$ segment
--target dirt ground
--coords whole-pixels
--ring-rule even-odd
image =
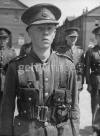
[[[83,90],[80,94],[80,99],[79,103],[80,109],[80,136],[91,136],[92,134],[92,129],[91,125],[92,121],[91,108],[90,100],[91,102],[90,94],[88,93],[86,84],[84,84]]]

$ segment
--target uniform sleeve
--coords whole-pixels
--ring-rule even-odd
[[[72,129],[74,129],[74,132],[72,133],[76,133],[78,135],[79,134],[79,130],[80,118],[80,113],[78,99],[78,92],[77,83],[76,76],[76,72],[74,64],[70,64],[70,68],[69,81],[70,81],[69,84],[69,89],[71,90],[72,94],[72,103],[71,116],[71,120],[73,127],[72,125]]]
[[[86,83],[89,84],[90,84],[90,75],[91,61],[91,50],[87,50],[85,57],[85,69]]]
[[[82,85],[83,87],[85,76],[85,58],[84,51],[81,56],[81,60],[80,61],[82,65],[81,67],[82,69],[82,75],[81,73],[82,79]]]
[[[8,68],[5,81],[5,85],[3,97],[2,103],[0,111],[0,136],[4,135],[6,136],[10,135],[8,136],[12,136],[13,130],[13,121],[15,106],[15,99],[16,93],[15,93],[17,85],[16,76],[16,69],[14,65],[12,64],[10,64]]]

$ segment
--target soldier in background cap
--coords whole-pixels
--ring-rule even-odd
[[[10,37],[11,39],[11,33],[8,29],[4,28],[0,28],[0,95],[1,93],[0,97],[0,101],[1,101],[2,95],[4,88],[5,74],[4,68],[7,63],[13,58],[16,56],[15,51],[11,49],[11,45],[9,44],[11,44],[10,39],[11,41]]]
[[[86,52],[85,60],[86,66],[86,82],[88,86],[88,89],[86,89],[90,92],[91,96],[91,103],[92,115],[92,119],[93,133],[94,131],[93,136],[99,136],[100,134],[100,26],[96,26],[96,28],[94,28],[92,32],[94,35],[97,42],[97,44],[93,47],[89,48]]]
[[[82,48],[81,47],[81,46],[76,45],[76,43],[78,39],[79,35],[79,31],[80,31],[78,27],[70,27],[66,29],[65,32],[65,46],[66,46],[63,51],[64,52],[62,52],[64,56],[70,56],[68,57],[72,58],[73,61],[75,65],[77,74],[77,78],[78,92],[80,93],[81,90],[82,92],[84,81],[84,52]]]
[[[66,46],[69,46],[69,49],[71,46],[71,50],[73,61],[75,65],[77,74],[77,78],[78,92],[80,93],[82,91],[84,82],[84,52],[81,46],[80,44],[80,46],[76,44],[79,36],[79,31],[80,31],[78,27],[71,27],[67,29],[66,30],[65,34],[66,36],[65,40],[66,38]],[[68,53],[67,51],[66,54]]]
[[[30,53],[31,49],[31,47],[32,43],[26,43],[21,46],[19,55],[23,56],[24,55]]]
[[[75,67],[71,59],[63,56],[64,55],[52,51],[51,47],[54,37],[55,39],[56,30],[61,13],[60,9],[55,6],[51,4],[38,4],[33,6],[26,10],[22,16],[22,21],[27,25],[26,29],[31,39],[32,44],[31,45],[32,49],[30,53],[11,62],[8,68],[6,79],[4,94],[1,111],[1,116],[0,124],[1,122],[0,134],[2,135],[27,136],[67,136],[65,135],[72,136],[77,136],[79,133],[79,111],[77,90],[76,83],[76,76]],[[18,115],[17,115],[14,120],[15,100],[16,96],[17,98]]]

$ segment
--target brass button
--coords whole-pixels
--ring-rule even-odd
[[[18,126],[21,126],[21,124],[22,123],[18,122]]]
[[[47,93],[46,91],[45,96],[48,96],[48,92]]]
[[[58,98],[58,102],[59,101],[62,99]]]
[[[24,110],[24,113],[26,113],[26,110]]]
[[[32,99],[33,98],[29,97],[28,100],[31,101]]]
[[[48,78],[45,78],[45,81],[48,81]]]

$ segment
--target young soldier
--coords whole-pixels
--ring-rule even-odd
[[[70,57],[72,58],[75,65],[77,74],[77,78],[78,92],[80,93],[81,90],[82,92],[84,81],[84,53],[83,49],[79,46],[76,45],[77,40],[79,36],[79,28],[75,27],[71,27],[65,30],[65,41],[67,50],[66,51],[65,55]]]
[[[49,4],[38,4],[33,6],[26,10],[22,16],[22,21],[27,25],[27,31],[31,39],[32,43],[32,49],[30,53],[21,58],[18,58],[13,62],[9,65],[6,77],[5,87],[2,105],[1,111],[0,130],[0,135],[11,136],[9,135],[20,136],[67,136],[65,135],[72,136],[77,136],[79,133],[79,114],[78,97],[78,93],[76,83],[76,73],[74,65],[70,59],[65,57],[61,54],[52,51],[51,47],[54,37],[55,39],[56,30],[61,13],[60,9],[53,5]],[[18,115],[14,120],[15,100],[17,96]]]

